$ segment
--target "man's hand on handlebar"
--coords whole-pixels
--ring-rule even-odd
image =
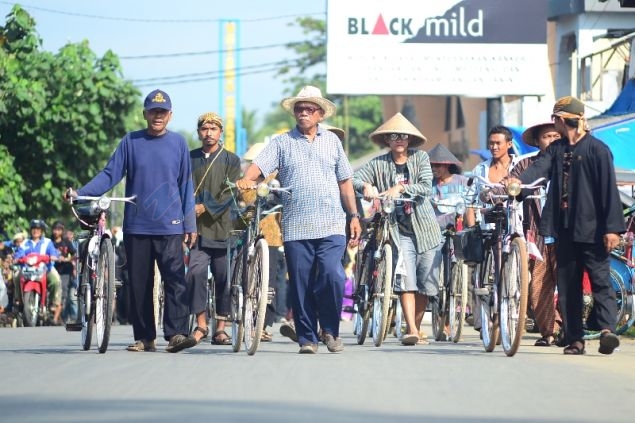
[[[253,189],[256,187],[256,181],[251,180],[246,178],[243,178],[236,181],[236,185],[240,190],[244,190]]]
[[[74,189],[69,187],[64,193],[63,198],[65,202],[69,202],[69,203],[78,196],[77,192],[73,190]]]

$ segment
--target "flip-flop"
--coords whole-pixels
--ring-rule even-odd
[[[404,345],[411,346],[416,345],[419,340],[419,336],[417,335],[412,334],[410,335],[404,335],[401,342],[403,346]]]

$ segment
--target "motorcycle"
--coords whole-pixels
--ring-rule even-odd
[[[41,325],[48,320],[47,293],[47,264],[51,261],[49,256],[36,253],[30,253],[16,261],[21,265],[20,278],[20,287],[22,294],[22,299],[23,307],[22,311],[24,322],[26,326],[35,327],[38,323]]]

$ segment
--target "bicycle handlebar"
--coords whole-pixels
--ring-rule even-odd
[[[506,186],[500,183],[492,183],[483,177],[474,174],[473,178],[479,181],[482,187],[489,188],[502,188],[507,191],[508,186]],[[541,185],[547,178],[541,177],[530,183],[526,184],[519,184],[520,189],[535,189],[541,187]]]

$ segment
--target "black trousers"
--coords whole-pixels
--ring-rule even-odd
[[[598,329],[608,329],[615,332],[617,310],[616,295],[610,280],[610,263],[609,256],[603,244],[598,244],[574,242],[570,230],[562,230],[559,234],[556,250],[556,257],[558,269],[557,276],[558,299],[565,333],[565,340],[567,344],[580,340],[584,337],[583,318],[583,297],[582,288],[583,270],[587,269],[591,283],[594,304],[590,319],[590,326]]]
[[[183,252],[183,235],[142,235],[124,234],[124,243],[128,261],[130,310],[129,319],[132,325],[135,340],[154,340],[156,336],[156,329],[153,298],[154,272],[154,262],[156,261],[164,283],[165,299],[163,328],[165,340],[177,334],[188,335],[189,315],[189,303],[187,293]]]
[[[207,296],[208,265],[213,275],[215,284],[216,305],[216,314],[220,316],[228,316],[230,313],[230,293],[227,287],[227,248],[211,248],[201,247],[199,241],[197,244],[190,252],[190,258],[187,278],[190,291],[191,305],[191,313],[198,314],[206,310]]]

